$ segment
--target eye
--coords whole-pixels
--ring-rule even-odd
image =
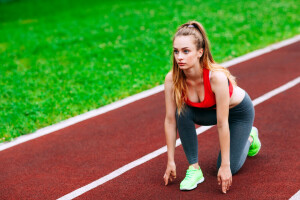
[[[178,50],[174,50],[174,54],[178,54]]]
[[[189,53],[189,50],[184,50],[185,55],[186,54]]]

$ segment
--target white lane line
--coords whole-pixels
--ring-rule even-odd
[[[77,123],[99,115],[126,105],[128,104],[147,97],[160,92],[164,90],[164,84],[126,98],[115,102],[105,106],[99,108],[65,120],[53,125],[40,129],[33,133],[21,136],[17,138],[10,142],[0,143],[0,151],[4,150],[17,145],[37,138],[51,133],[58,130],[62,129]],[[252,52],[221,64],[222,66],[227,67],[243,62],[250,59],[264,54],[300,41],[300,34],[294,37],[274,44],[262,49],[258,50]]]
[[[299,83],[300,81],[300,76],[295,79],[278,88],[275,89],[259,97],[254,100],[253,101],[253,105],[255,106],[280,93],[284,92],[284,91],[289,89],[289,88],[293,87]]]
[[[167,152],[167,146],[165,146],[161,148],[138,159],[126,165],[97,180],[72,192],[56,200],[69,200],[77,197],[90,190],[103,184],[108,181],[113,179],[130,170],[166,152]],[[213,127],[214,126],[201,126],[196,130],[198,135],[209,129]],[[176,147],[182,144],[179,138],[176,141]]]
[[[274,44],[269,46],[262,49],[256,50],[254,51],[239,57],[223,63],[221,65],[225,67],[229,67],[236,64],[240,63],[253,58],[275,50],[294,43],[300,40],[300,35],[298,35],[290,39],[285,40],[281,42],[277,43]]]
[[[0,146],[0,151],[2,151],[9,148],[17,145],[37,138],[51,133],[67,127],[77,123],[83,121],[110,111],[126,105],[133,102],[138,100],[152,95],[164,90],[164,89],[163,85],[161,85],[146,91],[137,94],[126,98],[122,100],[118,101],[102,107],[98,109],[90,111],[85,113],[68,119],[60,122],[56,124],[40,129],[33,133],[21,136],[17,138],[10,142],[1,143]]]
[[[300,189],[297,193],[292,196],[289,200],[300,200]]]
[[[166,152],[167,152],[167,146],[165,146],[161,148],[138,159],[120,168],[101,178],[93,182],[74,191],[58,199],[59,200],[69,200],[75,198],[92,189],[101,185],[108,181],[113,179],[130,170],[156,157]],[[253,101],[254,106],[255,106],[265,101],[278,94],[283,92],[296,85],[300,83],[300,75],[299,77],[289,82],[284,85],[269,92],[259,97],[254,100]],[[202,126],[196,129],[197,135],[198,135],[213,127],[214,126]],[[179,138],[176,141],[176,147],[182,144]]]

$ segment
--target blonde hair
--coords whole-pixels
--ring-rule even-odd
[[[203,54],[200,59],[200,66],[207,69],[211,71],[220,71],[224,72],[227,77],[233,85],[237,85],[235,79],[227,69],[221,66],[214,61],[211,53],[209,47],[209,42],[203,27],[199,22],[195,21],[191,21],[184,24],[179,27],[173,39],[173,44],[176,37],[181,36],[194,36],[194,40],[197,50],[203,48]],[[174,96],[177,108],[178,115],[180,115],[184,109],[185,103],[184,103],[187,99],[187,95],[186,91],[187,91],[186,77],[183,71],[179,68],[177,63],[175,59],[174,52],[173,53],[173,59],[172,74],[173,80]]]

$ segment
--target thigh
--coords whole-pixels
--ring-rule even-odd
[[[254,114],[254,108],[250,98],[247,94],[245,98],[240,105],[230,110],[229,117],[230,140],[230,160],[231,168],[235,173],[238,171],[245,161],[248,153],[250,141],[249,143],[248,140],[253,124],[255,112]],[[217,167],[219,168],[221,163],[221,156],[220,151],[219,156],[217,163]]]
[[[229,119],[230,139],[230,143],[231,155],[234,159],[239,159],[242,153],[243,155],[243,150],[247,142],[253,125],[254,117],[255,114],[253,105],[251,100],[247,93],[244,99],[240,105],[232,110],[230,110]]]

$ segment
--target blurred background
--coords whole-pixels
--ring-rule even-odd
[[[214,59],[220,63],[294,36],[300,34],[300,12],[298,0],[245,0],[241,1],[229,0],[198,0],[172,1],[150,0],[143,1],[133,0],[124,1],[118,0],[103,1],[91,0],[0,0],[0,142],[9,141],[18,136],[34,132],[39,129],[108,104],[134,94],[154,87],[163,84],[165,75],[171,69],[172,43],[172,38],[178,26],[190,20],[196,20],[203,24],[209,38]]]

